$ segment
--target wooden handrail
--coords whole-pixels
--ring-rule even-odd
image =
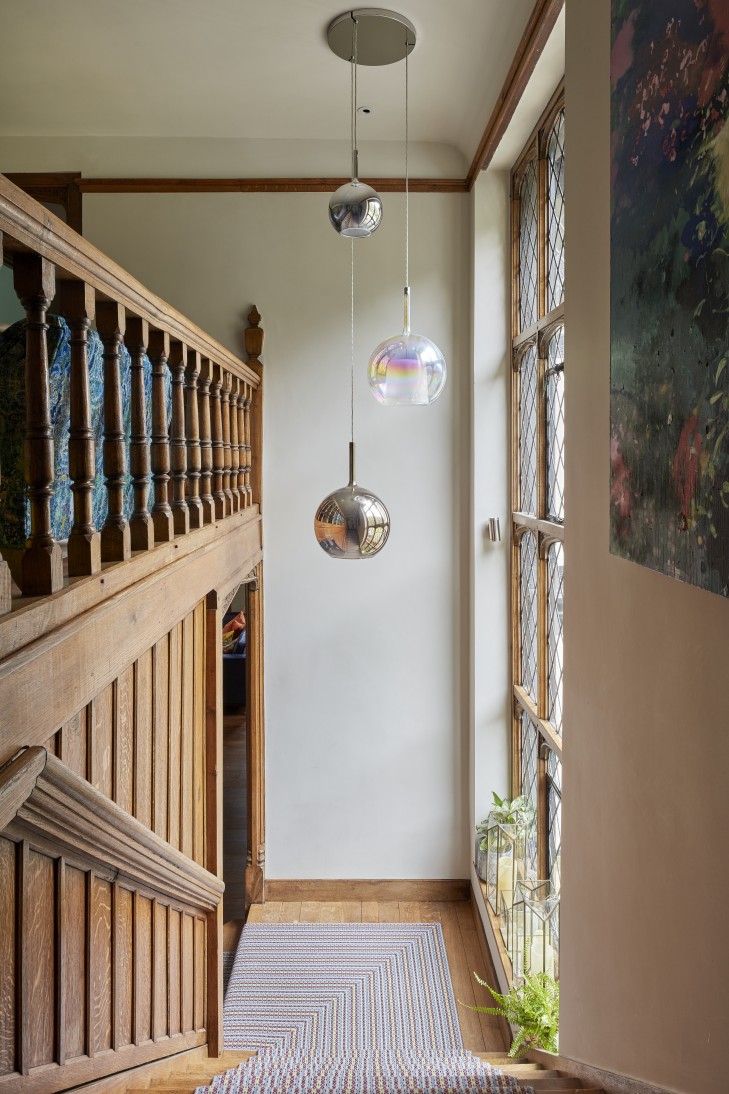
[[[9,838],[29,839],[72,857],[79,856],[93,863],[97,874],[113,880],[120,874],[132,881],[196,908],[208,911],[218,906],[224,889],[223,882],[169,844],[41,747],[30,747],[12,760],[0,773],[0,828]]]
[[[38,254],[55,266],[57,280],[77,279],[92,287],[103,297],[123,306],[129,314],[147,321],[152,328],[167,332],[172,340],[181,342],[256,388],[259,383],[259,375],[242,360],[208,335],[175,309],[151,292],[122,268],[2,175],[0,175],[0,225],[6,255],[28,251]]]

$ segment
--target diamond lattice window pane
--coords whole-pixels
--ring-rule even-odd
[[[548,515],[552,520],[564,521],[564,476],[565,460],[564,437],[565,415],[564,362],[564,328],[560,326],[549,341],[546,380],[547,441],[546,445],[547,465],[547,503]]]
[[[537,210],[538,188],[537,160],[533,159],[526,168],[519,189],[519,322],[520,332],[531,326],[537,320],[538,252],[538,227]]]
[[[547,765],[548,799],[547,841],[548,845],[548,862],[550,879],[557,888],[560,884],[561,832],[561,805],[562,765],[560,760],[555,753],[550,752]]]
[[[560,305],[564,299],[565,272],[564,267],[564,162],[565,116],[563,109],[558,116],[548,142],[547,153],[547,305],[548,312]]]
[[[537,553],[535,536],[530,532],[525,532],[520,542],[520,601],[521,673],[521,682],[526,691],[536,700],[537,675]]]
[[[536,347],[530,346],[521,357],[519,396],[519,469],[520,489],[519,510],[536,516],[537,500],[537,354]]]
[[[547,562],[547,663],[548,685],[548,717],[557,732],[561,734],[562,730],[563,664],[563,599],[564,577],[564,551],[562,543],[555,543],[549,548]]]
[[[535,818],[538,808],[538,748],[539,738],[538,733],[526,712],[521,710],[521,780],[520,793],[533,801]],[[537,873],[537,847],[535,835],[536,831],[527,840],[526,849],[527,871],[536,877]]]

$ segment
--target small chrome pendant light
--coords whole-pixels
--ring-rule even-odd
[[[385,545],[390,531],[390,517],[384,503],[373,493],[359,486],[355,480],[354,407],[354,241],[352,238],[351,249],[351,436],[349,447],[349,483],[327,496],[317,509],[314,524],[315,537],[322,548],[332,559],[366,559],[374,557]]]
[[[382,220],[382,202],[376,191],[372,187],[358,180],[357,119],[358,22],[355,11],[349,13],[351,20],[351,132],[352,180],[339,187],[331,197],[329,204],[329,216],[331,224],[340,235],[351,238],[368,237],[376,230]]]
[[[372,392],[378,401],[386,405],[427,405],[435,401],[442,392],[446,382],[447,368],[443,354],[433,342],[424,336],[412,333],[410,327],[409,244],[409,218],[408,109],[409,75],[408,70],[409,40],[406,35],[405,48],[405,262],[404,325],[402,334],[390,337],[378,345],[370,357],[369,368],[369,381]]]

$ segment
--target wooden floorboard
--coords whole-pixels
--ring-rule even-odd
[[[490,1005],[490,995],[475,979],[474,973],[496,986],[493,970],[485,961],[469,901],[422,901],[399,901],[272,901],[262,905],[251,905],[248,922],[313,923],[370,922],[441,922],[464,1046],[472,1052],[504,1052],[507,1048],[498,1019],[469,1010],[467,1005]],[[243,922],[237,920],[225,924],[225,949],[233,949],[237,944]]]

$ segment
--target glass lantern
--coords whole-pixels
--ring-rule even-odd
[[[520,823],[505,823],[494,821],[488,828],[485,836],[486,848],[486,897],[493,911],[500,919],[507,914],[513,903],[517,882],[526,876],[525,860],[526,838],[526,826]]]
[[[507,947],[512,963],[515,977],[545,972],[556,980],[559,974],[559,890],[549,881],[533,881],[525,878],[517,882],[510,917],[510,926]]]

